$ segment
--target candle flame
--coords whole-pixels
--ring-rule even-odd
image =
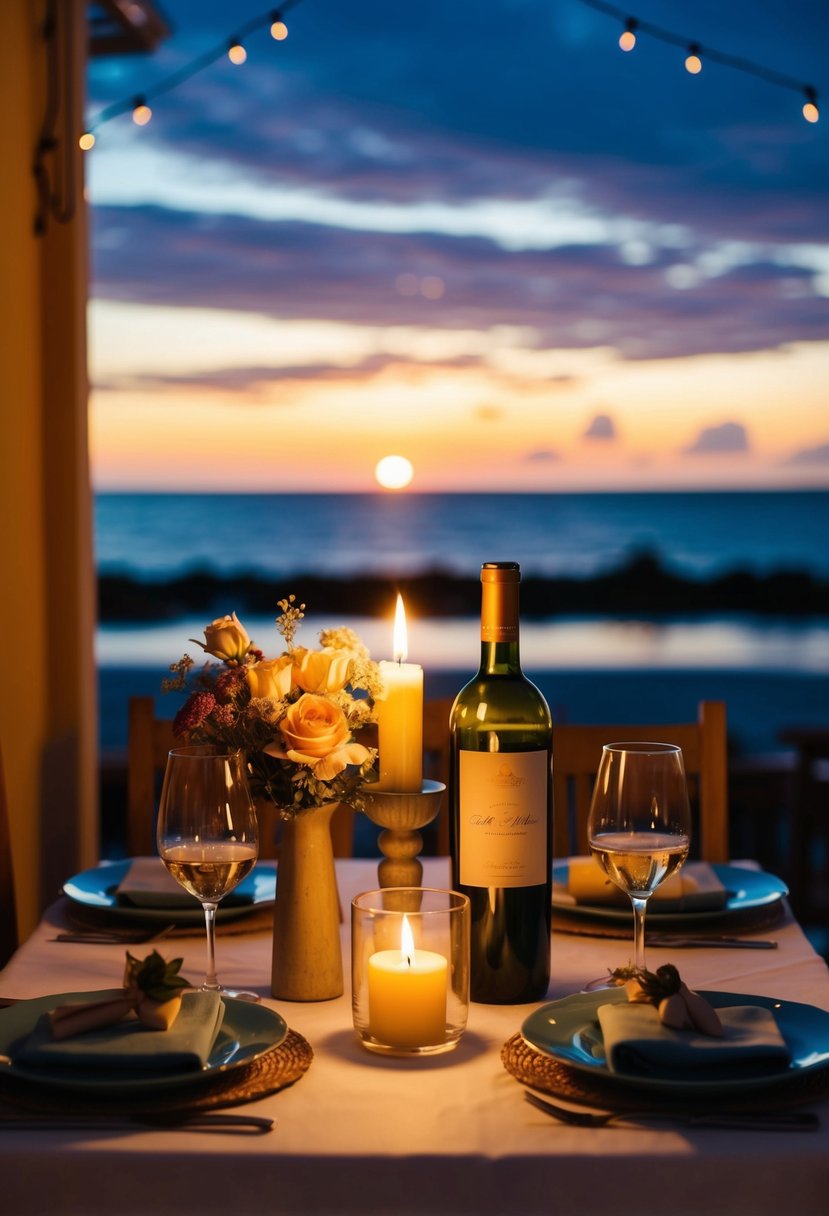
[[[393,655],[394,661],[401,663],[405,662],[408,653],[407,632],[405,612],[402,595],[398,594],[396,604],[393,638]]]
[[[412,965],[414,950],[414,940],[412,931],[407,917],[404,913],[402,920],[401,931],[401,954],[410,967]]]

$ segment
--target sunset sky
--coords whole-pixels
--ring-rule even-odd
[[[99,489],[370,490],[379,458],[397,452],[412,461],[416,491],[829,486],[829,5],[808,1],[636,0],[630,11],[639,18],[816,87],[826,102],[820,124],[804,122],[798,92],[709,61],[695,78],[682,69],[683,50],[643,34],[629,55],[617,48],[621,24],[581,0],[422,0],[415,6],[376,0],[305,0],[286,15],[291,35],[277,44],[263,26],[246,41],[248,61],[236,68],[225,57],[154,101],[151,124],[138,129],[126,115],[101,125],[86,164],[92,224],[93,285],[90,311],[93,471]],[[246,0],[162,0],[175,34],[154,54],[91,63],[88,113],[143,92],[219,43],[263,8]]]

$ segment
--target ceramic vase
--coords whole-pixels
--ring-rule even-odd
[[[339,803],[334,802],[299,812],[283,822],[277,876],[273,940],[272,993],[275,998],[293,1001],[318,1001],[336,998],[344,992],[340,928],[341,916],[330,828],[331,818]]]

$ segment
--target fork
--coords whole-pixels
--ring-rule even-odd
[[[790,1111],[763,1113],[740,1113],[718,1112],[699,1114],[684,1114],[667,1111],[633,1111],[593,1112],[578,1110],[560,1105],[529,1091],[525,1091],[526,1100],[545,1113],[571,1126],[594,1128],[651,1121],[664,1121],[691,1127],[732,1128],[751,1130],[772,1130],[781,1131],[816,1130],[820,1125],[819,1117],[812,1112]]]
[[[174,931],[176,924],[170,924],[161,928],[139,929],[104,928],[100,929],[78,930],[58,933],[52,940],[57,942],[70,943],[103,944],[139,944],[161,940]]]

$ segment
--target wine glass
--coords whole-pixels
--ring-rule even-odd
[[[645,916],[648,900],[658,886],[681,867],[688,854],[691,830],[689,801],[681,747],[665,743],[636,742],[605,744],[594,788],[587,828],[590,852],[612,881],[630,896],[634,917],[634,964],[638,972],[645,969]]]
[[[252,869],[258,856],[257,820],[245,770],[244,755],[239,751],[225,751],[209,745],[193,745],[174,749],[169,752],[162,789],[157,828],[157,846],[161,860],[178,883],[201,902],[204,910],[207,940],[207,967],[202,989],[257,1000],[256,994],[231,992],[222,988],[217,977],[215,963],[215,916],[218,904]]]

